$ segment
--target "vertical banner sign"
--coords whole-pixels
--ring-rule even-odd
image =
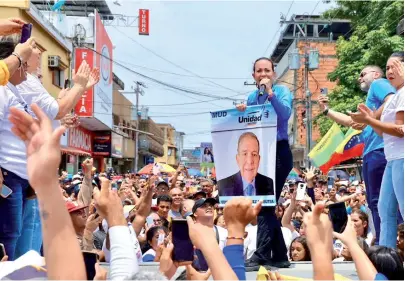
[[[112,126],[112,107],[113,102],[112,98],[113,88],[113,71],[112,66],[113,52],[112,54],[113,47],[112,43],[108,35],[97,11],[95,9],[95,47],[96,51],[95,56],[95,66],[99,68],[100,72],[100,81],[94,87],[94,117],[102,122],[111,129]]]
[[[138,23],[139,29],[139,35],[149,35],[149,10],[147,9],[140,9],[139,12],[139,25]]]
[[[226,202],[235,196],[241,196],[250,197],[254,204],[263,199],[263,206],[276,206],[275,191],[275,173],[276,151],[277,121],[277,116],[271,104],[250,106],[243,112],[233,109],[211,113],[211,126],[213,145],[215,152],[215,160],[216,176],[218,184],[220,206],[224,206]]]
[[[205,168],[213,168],[214,166],[214,159],[213,148],[212,143],[202,142],[200,146],[201,153],[201,162],[200,167]]]
[[[80,117],[93,117],[93,87],[84,92],[81,98],[75,107],[75,113]],[[92,68],[94,61],[94,55],[93,51],[88,49],[82,48],[75,48],[75,71],[77,71],[83,61],[86,61]]]

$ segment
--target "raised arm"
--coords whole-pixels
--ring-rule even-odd
[[[327,110],[326,116],[334,121],[339,124],[344,126],[349,127],[351,126],[352,120],[350,116],[333,110],[328,107],[329,98],[328,97],[324,95],[320,95],[318,99],[318,101],[321,111],[324,112]]]
[[[83,258],[70,217],[65,206],[65,202],[59,189],[57,170],[61,161],[60,139],[64,131],[64,127],[60,127],[53,131],[51,122],[35,103],[31,107],[39,120],[38,122],[25,112],[14,108],[10,109],[11,115],[9,118],[13,125],[12,131],[27,144],[27,170],[30,184],[37,193],[39,203],[42,226],[44,253],[46,261],[48,274],[48,279],[52,280],[61,279],[70,280],[77,279],[86,280],[86,273]],[[70,263],[65,263],[67,259]]]
[[[74,85],[62,98],[58,98],[59,111],[56,117],[57,120],[61,119],[72,110],[77,103],[85,92],[85,91],[89,89],[96,84],[99,80],[99,73],[98,69],[93,69],[91,72],[89,65],[84,60],[78,69],[77,73],[73,72],[73,77]]]

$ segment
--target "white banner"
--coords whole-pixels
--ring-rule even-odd
[[[277,116],[271,104],[250,106],[243,112],[233,109],[222,111],[212,112],[211,116],[213,148],[215,152],[215,159],[216,173],[221,207],[234,196],[248,196],[254,201],[263,200],[263,206],[276,206],[275,193],[275,173],[277,130]]]

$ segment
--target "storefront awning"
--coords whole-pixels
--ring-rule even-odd
[[[61,149],[62,154],[66,154],[82,156],[87,156],[91,157],[91,154],[82,150],[70,147],[64,146],[62,146]]]

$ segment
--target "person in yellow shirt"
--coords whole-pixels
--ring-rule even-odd
[[[3,60],[0,60],[0,85],[5,86],[8,82],[10,76],[28,60],[31,55],[35,42],[34,38],[30,38],[28,41],[23,44],[18,44],[14,50],[13,54]],[[0,19],[0,37],[12,34],[21,32],[21,28],[26,23],[19,19]]]

